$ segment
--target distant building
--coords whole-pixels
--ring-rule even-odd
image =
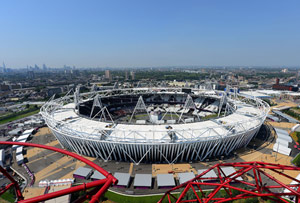
[[[11,89],[10,90],[10,85],[7,85],[4,84],[0,85],[0,91],[10,91]]]
[[[18,89],[22,88],[21,84],[19,83],[17,84],[12,84],[10,85],[10,89]]]
[[[47,69],[47,67],[44,63],[43,65],[43,70],[46,71]]]
[[[34,71],[28,71],[28,74],[27,72],[28,76],[29,79],[34,79],[35,78],[35,74]]]
[[[105,78],[109,80],[110,81],[112,81],[112,76],[110,72],[110,70],[105,70]]]
[[[135,72],[133,71],[130,72],[131,78],[133,80],[135,80]]]
[[[59,94],[63,92],[63,88],[61,87],[53,87],[55,88],[50,88],[47,90],[47,94],[49,98],[50,97],[54,95],[55,94]]]
[[[279,81],[279,78],[276,79],[276,85],[275,83],[272,87],[272,89],[277,90],[284,90],[297,92],[299,88],[295,86],[280,84],[279,83],[280,79]]]
[[[125,71],[125,79],[126,81],[129,80],[128,73],[129,72]]]
[[[0,67],[0,73],[6,73],[7,71],[6,67],[4,62],[3,61],[3,65],[4,66]]]

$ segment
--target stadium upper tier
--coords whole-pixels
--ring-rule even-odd
[[[242,146],[246,146],[258,131],[263,123],[269,110],[268,104],[258,99],[243,98],[237,95],[230,95],[230,93],[193,90],[187,93],[177,89],[166,89],[140,88],[138,89],[126,89],[110,90],[80,94],[78,90],[72,95],[47,102],[41,109],[41,113],[50,128],[62,146],[83,155],[98,157],[104,160],[112,160],[131,161],[137,163],[142,161],[155,162],[171,162],[198,160],[203,160],[209,157],[227,154]]]

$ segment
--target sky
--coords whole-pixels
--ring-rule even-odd
[[[104,1],[96,0],[79,1],[75,0],[28,0],[24,1],[8,0],[2,0],[0,8],[0,64],[4,61],[7,67],[20,68],[36,64],[45,64],[52,67],[61,67],[65,65],[80,67],[131,67],[184,66],[193,65],[204,66],[300,66],[300,0],[191,0],[108,0]]]

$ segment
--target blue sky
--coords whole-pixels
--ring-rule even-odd
[[[78,67],[135,67],[181,65],[272,65],[300,66],[300,1],[294,0],[209,0],[205,1],[197,0],[168,1],[164,0],[118,0],[95,1],[57,0],[29,0],[23,1],[7,0],[0,3],[0,62],[4,61],[9,67],[23,67],[36,64],[40,65],[44,63],[50,66],[55,67],[66,65],[74,65]]]

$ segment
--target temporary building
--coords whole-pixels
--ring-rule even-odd
[[[114,175],[115,178],[119,180],[118,181],[117,186],[126,187],[130,186],[129,185],[130,179],[130,174],[128,173],[124,173],[116,172]]]
[[[179,184],[182,184],[194,178],[195,178],[195,174],[192,172],[187,172],[183,173],[178,173]]]
[[[75,178],[82,179],[88,179],[91,175],[93,171],[91,170],[93,169],[83,167],[79,167],[73,174],[74,179]]]
[[[158,188],[171,188],[175,186],[176,184],[174,179],[173,174],[157,174],[157,184]]]
[[[152,184],[152,175],[150,174],[136,174],[134,180],[134,185],[132,185],[136,188],[144,189],[148,189],[151,188]]]

